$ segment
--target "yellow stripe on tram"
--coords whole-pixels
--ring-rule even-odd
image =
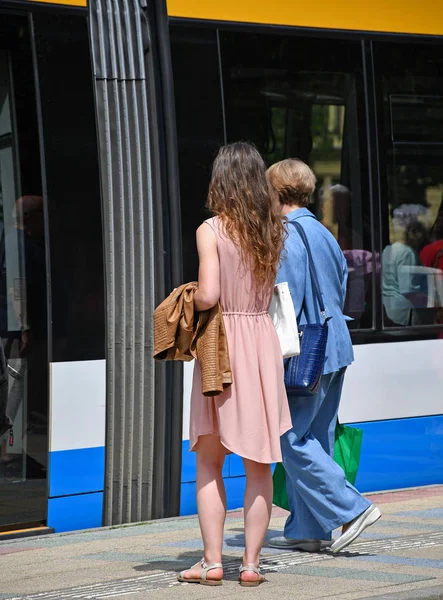
[[[87,0],[31,0],[29,1],[36,2],[42,2],[50,4],[66,5],[71,6],[87,7]]]
[[[435,0],[373,0],[369,2],[355,2],[355,0],[314,0],[307,2],[288,0],[167,0],[168,12],[169,16],[199,19],[266,24],[366,31],[437,35],[443,34],[443,2]]]

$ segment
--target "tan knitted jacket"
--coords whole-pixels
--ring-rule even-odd
[[[230,364],[228,346],[221,308],[219,303],[208,311],[194,312],[194,293],[197,288],[197,283],[191,282],[177,288],[154,310],[154,358],[158,360],[176,360],[189,361],[195,358],[200,362],[202,382],[202,393],[206,396],[214,396],[219,394],[227,387],[232,384],[232,376]]]

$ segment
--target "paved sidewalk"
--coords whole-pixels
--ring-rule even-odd
[[[0,543],[0,599],[40,600],[89,599],[118,597],[125,600],[184,598],[194,599],[243,598],[245,593],[263,599],[344,600],[443,600],[443,485],[419,489],[371,495],[371,499],[379,505],[384,516],[343,552],[333,556],[328,550],[315,554],[284,552],[267,547],[263,548],[262,567],[268,581],[258,588],[242,588],[237,584],[238,567],[244,544],[242,511],[230,512],[227,522],[224,556],[225,582],[223,586],[210,588],[193,584],[178,584],[175,579],[176,572],[190,566],[202,556],[197,518],[193,517],[164,520],[138,525],[65,534],[57,534]],[[286,512],[274,508],[270,535],[279,534],[283,528]]]

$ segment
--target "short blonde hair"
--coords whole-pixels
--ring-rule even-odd
[[[299,159],[293,159],[289,158],[274,164],[267,171],[268,180],[276,192],[280,202],[283,205],[306,207],[309,203],[309,199],[315,189],[316,182],[316,178],[309,166]]]

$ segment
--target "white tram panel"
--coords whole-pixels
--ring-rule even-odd
[[[355,361],[347,370],[339,412],[340,420],[345,423],[351,423],[409,418],[443,414],[443,339],[421,341],[395,342],[354,346]]]

